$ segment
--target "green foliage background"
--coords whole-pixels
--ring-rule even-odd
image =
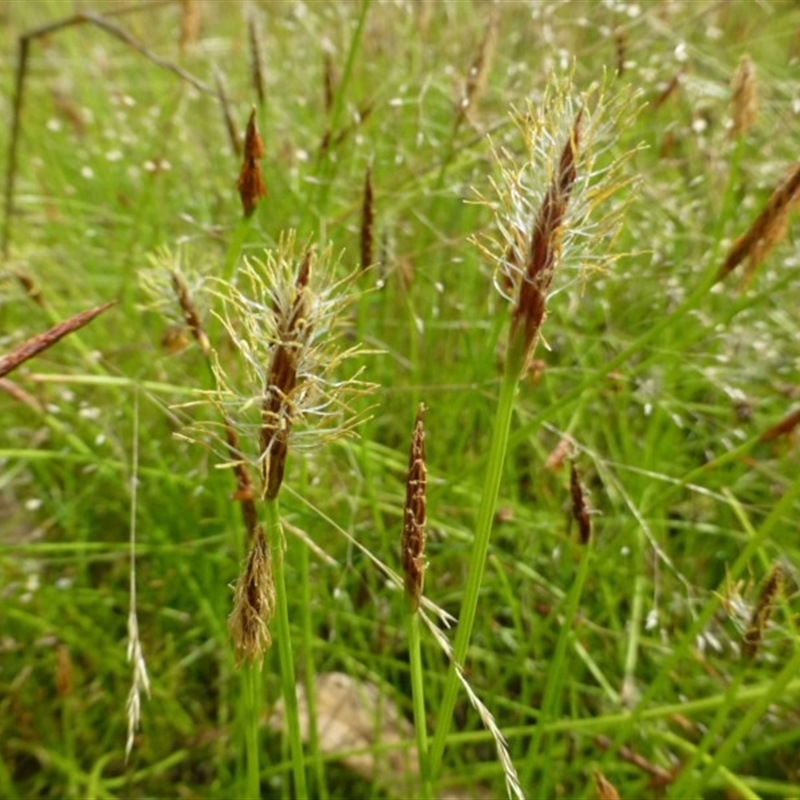
[[[345,269],[357,267],[364,174],[372,167],[378,265],[364,274],[348,335],[381,352],[365,360],[365,378],[379,385],[372,418],[354,439],[289,459],[283,516],[337,562],[332,566],[288,537],[289,580],[308,557],[313,595],[291,592],[293,619],[313,624],[315,669],[372,681],[411,718],[402,595],[329,524],[329,517],[387,563],[397,567],[408,441],[418,401],[426,402],[429,527],[427,597],[457,614],[498,385],[507,312],[491,287],[491,270],[469,239],[493,224],[474,192],[488,193],[493,167],[488,138],[514,149],[509,109],[539,98],[551,73],[573,69],[579,89],[607,75],[642,92],[645,107],[618,135],[619,154],[643,143],[628,168],[641,181],[613,250],[629,254],[603,276],[561,275],[537,356],[543,362],[520,390],[486,580],[468,665],[469,680],[501,726],[528,795],[593,797],[592,769],[599,769],[625,797],[658,795],[653,776],[616,749],[621,743],[666,774],[687,760],[712,726],[707,750],[724,754],[720,770],[692,787],[706,796],[797,796],[800,680],[780,672],[797,657],[798,439],[756,440],[798,403],[798,253],[794,227],[745,287],[739,275],[702,292],[735,237],[745,231],[798,155],[800,5],[789,2],[370,3],[358,47],[351,48],[361,3],[200,3],[200,40],[179,48],[181,4],[142,4],[112,19],[148,48],[213,86],[215,68],[223,74],[242,129],[254,101],[246,16],[254,15],[262,36],[267,99],[259,109],[268,195],[245,232],[235,188],[237,169],[218,102],[89,23],[34,40],[27,74],[10,245],[0,288],[0,351],[93,304],[118,297],[119,306],[10,377],[42,404],[38,411],[0,393],[0,797],[127,796],[228,797],[242,781],[241,709],[226,620],[242,553],[242,532],[229,473],[215,469],[217,456],[173,437],[191,411],[175,408],[209,380],[195,348],[172,352],[163,343],[169,323],[148,309],[137,276],[164,244],[193,266],[217,274],[239,235],[244,253],[259,254],[287,228],[344,253]],[[138,619],[153,689],[130,765],[123,763],[131,669],[126,660],[133,429],[138,414]],[[466,795],[503,796],[503,776],[490,738],[464,698],[457,709],[441,785],[467,786]],[[71,11],[64,3],[43,1],[0,5],[2,109],[10,120],[17,36]],[[596,513],[592,556],[578,545],[569,514],[568,468],[548,469],[547,460],[568,433]],[[740,642],[761,585],[774,562],[789,576],[761,651],[751,664],[740,657]],[[756,123],[739,141],[730,137],[730,79],[744,53],[756,64],[760,99]],[[467,119],[456,126],[456,103],[492,12],[499,16],[498,37],[485,88]],[[264,725],[264,796],[286,796],[287,764],[280,737]],[[327,784],[331,797],[393,792],[371,784],[330,759]],[[428,712],[433,723],[447,667],[440,648],[424,640]],[[592,557],[576,616],[564,616],[579,563]],[[339,117],[324,102],[325,59],[332,65]],[[277,699],[276,658],[270,653],[263,672],[267,698]],[[33,278],[47,305],[33,303],[16,276]],[[548,689],[556,704],[529,746]],[[767,706],[737,734],[737,725],[763,699]],[[91,3],[102,14],[127,8],[114,3]],[[2,153],[10,145],[8,124],[0,130]],[[725,578],[744,552],[736,582]]]

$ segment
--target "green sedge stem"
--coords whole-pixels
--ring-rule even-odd
[[[475,535],[464,596],[461,608],[453,653],[453,659],[448,673],[442,705],[440,709],[432,746],[430,769],[433,779],[438,775],[459,687],[456,665],[463,668],[475,619],[480,590],[485,567],[494,514],[502,476],[516,392],[520,373],[515,367],[516,360],[509,359],[502,381],[490,447],[487,470],[479,507]]]
[[[260,798],[260,778],[258,728],[260,713],[259,693],[258,689],[260,666],[256,664],[249,664],[242,670],[242,681],[244,693],[245,709],[246,765],[246,789],[248,798]]]
[[[266,500],[267,539],[270,550],[275,594],[275,631],[279,653],[281,681],[292,760],[295,796],[299,798],[308,798],[305,773],[303,745],[300,730],[294,662],[292,649],[284,566],[284,538],[280,520],[278,499],[274,498]]]
[[[421,800],[431,800],[434,796],[432,787],[429,760],[427,730],[424,695],[424,688],[420,641],[420,627],[419,614],[415,611],[409,613],[408,622],[409,651],[413,709],[421,785]]]
[[[521,779],[521,784],[529,787],[532,783],[532,772],[541,754],[546,759],[548,753],[540,751],[547,736],[547,724],[559,715],[560,699],[565,678],[569,673],[567,658],[567,648],[574,640],[573,624],[578,615],[578,609],[592,559],[591,545],[583,552],[577,575],[571,586],[564,611],[564,622],[561,626],[554,656],[550,662],[547,674],[547,681],[534,736],[529,747],[525,773]],[[552,771],[547,765],[541,771],[541,783],[534,797],[550,797],[555,795],[551,785]]]
[[[326,800],[329,796],[325,776],[324,762],[320,748],[317,724],[317,711],[314,662],[313,655],[313,632],[311,584],[309,576],[309,547],[304,543],[300,548],[301,554],[300,572],[302,603],[302,648],[305,670],[305,688],[308,713],[308,742],[312,760],[317,794],[320,800]]]

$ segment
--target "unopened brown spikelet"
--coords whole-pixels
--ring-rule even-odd
[[[0,357],[0,377],[7,375],[26,361],[54,345],[62,338],[84,326],[116,304],[116,301],[112,301],[74,315],[66,320],[55,325],[46,331],[35,336],[19,345],[7,355]]]
[[[570,466],[570,490],[572,502],[572,513],[578,525],[580,543],[586,545],[591,541],[592,527],[590,513],[586,502],[584,489],[577,469],[573,461]]]
[[[243,163],[237,185],[240,195],[245,217],[251,216],[257,208],[259,200],[267,194],[259,163],[264,154],[264,145],[257,128],[256,119],[256,110],[253,106],[248,123],[245,136]]]
[[[773,191],[764,208],[747,231],[735,241],[717,275],[718,281],[723,279],[745,260],[749,261],[747,277],[751,276],[756,267],[761,263],[776,244],[785,236],[789,210],[800,201],[800,163],[796,163],[778,187]]]
[[[783,584],[783,571],[780,565],[776,564],[771,571],[767,580],[762,588],[757,602],[752,614],[748,628],[743,635],[742,644],[742,653],[745,658],[751,659],[756,656],[763,640],[765,631],[774,608],[775,602]]]
[[[374,204],[371,167],[367,167],[365,174],[362,213],[361,238],[361,268],[366,269],[373,264],[374,242]]]
[[[620,796],[613,784],[598,770],[594,768],[593,775],[597,800],[620,800]]]
[[[425,438],[423,422],[424,404],[419,404],[410,451],[408,475],[406,485],[406,498],[404,510],[404,523],[401,542],[402,562],[405,579],[405,591],[413,613],[419,609],[423,590],[425,566],[424,556],[426,516],[426,483]]]

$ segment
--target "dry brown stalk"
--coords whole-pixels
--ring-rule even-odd
[[[742,137],[754,123],[757,115],[758,101],[755,65],[746,53],[741,59],[732,79],[732,97],[731,101],[732,111],[732,119],[731,138],[737,138]]]
[[[626,65],[626,57],[628,46],[628,38],[626,29],[623,27],[617,27],[614,33],[614,38],[616,54],[616,76],[620,77],[624,74]]]
[[[264,70],[264,63],[262,43],[262,37],[255,11],[251,8],[247,16],[249,42],[251,54],[251,70],[253,85],[258,101],[259,105],[263,107],[266,97]]]
[[[223,75],[219,69],[215,68],[214,73],[218,99],[222,108],[225,124],[232,150],[237,157],[241,157],[242,151],[242,146],[235,122],[233,116],[230,99],[228,94]]]
[[[554,472],[561,470],[566,460],[573,453],[573,440],[568,436],[562,436],[558,443],[548,456],[545,463],[545,468]]]
[[[195,44],[199,40],[200,26],[200,5],[199,0],[181,0],[180,28],[179,45],[181,52],[184,52],[188,46]]]
[[[570,466],[570,490],[572,502],[572,510],[573,516],[577,523],[579,528],[579,540],[581,544],[585,545],[589,543],[591,539],[592,529],[591,518],[589,510],[587,506],[584,491],[577,468],[573,462]]]
[[[332,58],[330,53],[326,51],[324,55],[323,93],[325,113],[329,115],[333,107],[334,102],[335,86],[334,68]]]
[[[245,217],[251,216],[257,208],[259,200],[267,194],[259,163],[265,152],[263,142],[259,134],[256,122],[256,110],[253,106],[247,126],[245,137],[243,164],[237,184],[243,207]]]
[[[519,295],[512,316],[510,340],[513,344],[520,336],[526,365],[532,353],[545,315],[547,293],[554,277],[562,234],[562,227],[570,194],[577,175],[576,168],[582,112],[580,110],[575,119],[571,134],[561,154],[558,172],[554,175],[534,223],[528,260],[524,276],[520,283]]]
[[[27,406],[39,414],[45,410],[39,400],[12,381],[6,378],[0,378],[0,390],[8,395],[13,399]]]
[[[485,29],[478,51],[469,69],[461,98],[458,103],[456,121],[457,127],[470,114],[484,89],[493,58],[499,26],[499,15],[496,8],[493,8]]]
[[[117,301],[111,301],[95,308],[81,312],[58,324],[43,333],[37,335],[18,346],[7,355],[0,357],[0,377],[7,375],[27,360],[56,344],[63,337],[77,330],[90,322],[96,317],[115,305]]]
[[[251,542],[257,535],[258,529],[258,516],[255,504],[255,499],[249,474],[240,449],[237,432],[228,418],[224,416],[224,425],[229,454],[231,460],[237,487],[236,491],[232,498],[240,503],[243,519],[248,536]]]
[[[188,288],[181,274],[176,269],[170,272],[172,286],[188,327],[205,357],[209,357],[211,353],[211,346],[196,307],[193,301]]]
[[[735,241],[717,275],[717,281],[722,280],[745,260],[749,260],[748,276],[763,261],[774,246],[784,237],[790,208],[800,201],[800,163],[796,163],[781,183],[773,192],[762,211],[747,231]]]
[[[683,66],[672,78],[664,89],[653,102],[652,106],[654,110],[660,109],[679,89],[686,70]]]
[[[243,570],[237,582],[234,595],[234,607],[228,620],[228,625],[234,646],[237,664],[261,662],[264,652],[272,645],[268,625],[274,613],[275,596],[270,556],[262,528],[258,526]]]
[[[742,653],[745,658],[752,659],[756,656],[763,640],[764,634],[775,605],[776,598],[783,585],[783,571],[780,565],[776,564],[771,571],[767,580],[762,588],[756,605],[752,613],[749,625],[742,638]]]
[[[408,475],[406,485],[406,498],[404,510],[404,524],[401,541],[402,561],[405,579],[405,591],[413,613],[419,609],[424,583],[425,563],[424,559],[426,512],[426,483],[425,436],[423,423],[424,405],[420,404],[417,413],[410,451]]]
[[[650,784],[657,788],[662,788],[671,784],[675,779],[675,774],[652,763],[629,747],[622,745],[616,749],[620,759],[635,766],[651,778]],[[615,748],[615,744],[607,736],[597,736],[594,741],[602,750],[609,750]]]
[[[260,435],[265,497],[273,500],[278,494],[283,478],[292,422],[291,396],[297,384],[297,369],[303,341],[311,332],[306,318],[308,300],[307,293],[310,276],[312,250],[307,250],[296,279],[294,301],[291,307],[278,321],[278,340],[272,358],[264,392]],[[277,308],[275,313],[282,314]]]
[[[30,276],[14,269],[12,273],[26,293],[36,304],[43,308],[46,304],[41,289]]]
[[[760,441],[770,441],[782,435],[790,434],[800,423],[800,408],[793,411],[777,423],[761,434]]]
[[[374,203],[371,168],[367,167],[364,183],[364,192],[362,210],[361,239],[361,268],[366,269],[373,264],[374,244]]]
[[[138,3],[132,6],[123,7],[104,15],[83,11],[29,30],[19,37],[12,110],[4,189],[4,215],[0,246],[0,251],[5,259],[9,256],[11,221],[15,210],[13,203],[17,166],[17,154],[20,138],[24,91],[31,44],[38,39],[45,39],[60,30],[89,23],[127,45],[158,66],[168,70],[189,83],[201,92],[210,95],[214,94],[212,89],[180,67],[156,55],[125,30],[110,20],[111,16],[153,9],[160,2],[144,4]]]

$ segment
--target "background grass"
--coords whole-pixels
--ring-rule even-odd
[[[488,570],[468,665],[469,680],[506,734],[527,795],[592,797],[592,769],[599,769],[626,796],[656,796],[661,790],[619,744],[668,774],[689,758],[712,726],[706,749],[725,758],[703,788],[666,786],[667,794],[798,796],[798,680],[781,672],[797,658],[798,452],[796,441],[753,442],[796,405],[799,391],[797,250],[792,231],[743,290],[733,279],[703,291],[733,238],[745,230],[796,157],[800,7],[795,3],[444,3],[372,2],[358,44],[351,49],[360,3],[200,3],[200,40],[179,51],[180,4],[144,5],[114,20],[151,49],[210,84],[221,69],[242,129],[254,99],[245,12],[255,14],[263,40],[267,100],[259,110],[268,193],[245,236],[243,252],[257,254],[288,227],[345,251],[345,267],[357,265],[364,172],[373,169],[378,267],[364,275],[351,333],[382,352],[367,360],[365,377],[379,385],[374,415],[355,439],[290,458],[282,514],[337,562],[335,567],[310,554],[311,598],[290,591],[294,624],[311,614],[316,672],[340,671],[374,684],[412,718],[402,595],[331,527],[321,511],[390,565],[397,567],[408,441],[418,400],[428,404],[429,533],[426,595],[453,614],[459,609],[496,397],[506,311],[491,290],[491,271],[469,239],[492,225],[472,189],[487,193],[493,169],[486,133],[516,149],[507,111],[539,97],[551,72],[574,66],[579,88],[623,67],[615,82],[640,89],[649,105],[619,135],[619,153],[642,142],[630,168],[642,181],[614,250],[629,254],[610,273],[584,280],[564,274],[550,308],[541,368],[520,390]],[[174,354],[161,344],[169,322],[148,309],[137,277],[159,246],[179,247],[186,265],[220,273],[241,216],[234,185],[238,169],[218,103],[94,27],[83,25],[35,41],[31,49],[9,257],[0,289],[0,351],[83,308],[116,297],[120,306],[12,376],[43,405],[39,412],[1,395],[0,486],[0,796],[230,796],[244,780],[239,692],[226,625],[243,537],[229,473],[214,470],[215,455],[173,437],[188,412],[169,410],[208,380],[201,356],[193,347]],[[153,688],[131,764],[123,764],[130,671],[125,654],[133,426],[139,413],[138,532],[139,623]],[[466,785],[466,795],[502,796],[504,779],[490,739],[464,698],[457,709],[440,785]],[[10,117],[16,39],[21,32],[68,13],[63,3],[41,1],[0,5],[3,112]],[[577,460],[595,508],[595,546],[582,550],[569,523],[568,470],[545,467],[565,431],[580,447]],[[790,576],[763,649],[751,664],[739,657],[740,638],[770,565],[780,561]],[[745,52],[757,66],[761,106],[755,125],[739,143],[729,137],[731,75]],[[456,127],[455,105],[493,9],[499,16],[498,40],[486,87],[468,120]],[[262,792],[286,796],[288,772],[280,737],[264,725]],[[393,794],[332,760],[326,771],[330,796]],[[447,664],[437,644],[423,636],[428,712],[434,722]],[[333,66],[341,114],[325,110],[323,84],[325,56]],[[265,665],[265,723],[280,686],[273,652]],[[34,278],[48,306],[36,306],[13,277],[16,271]],[[290,585],[307,555],[292,536],[286,556]],[[582,561],[589,567],[580,596],[569,597]],[[91,3],[101,13],[121,8],[115,3]],[[336,144],[320,156],[325,131]]]

